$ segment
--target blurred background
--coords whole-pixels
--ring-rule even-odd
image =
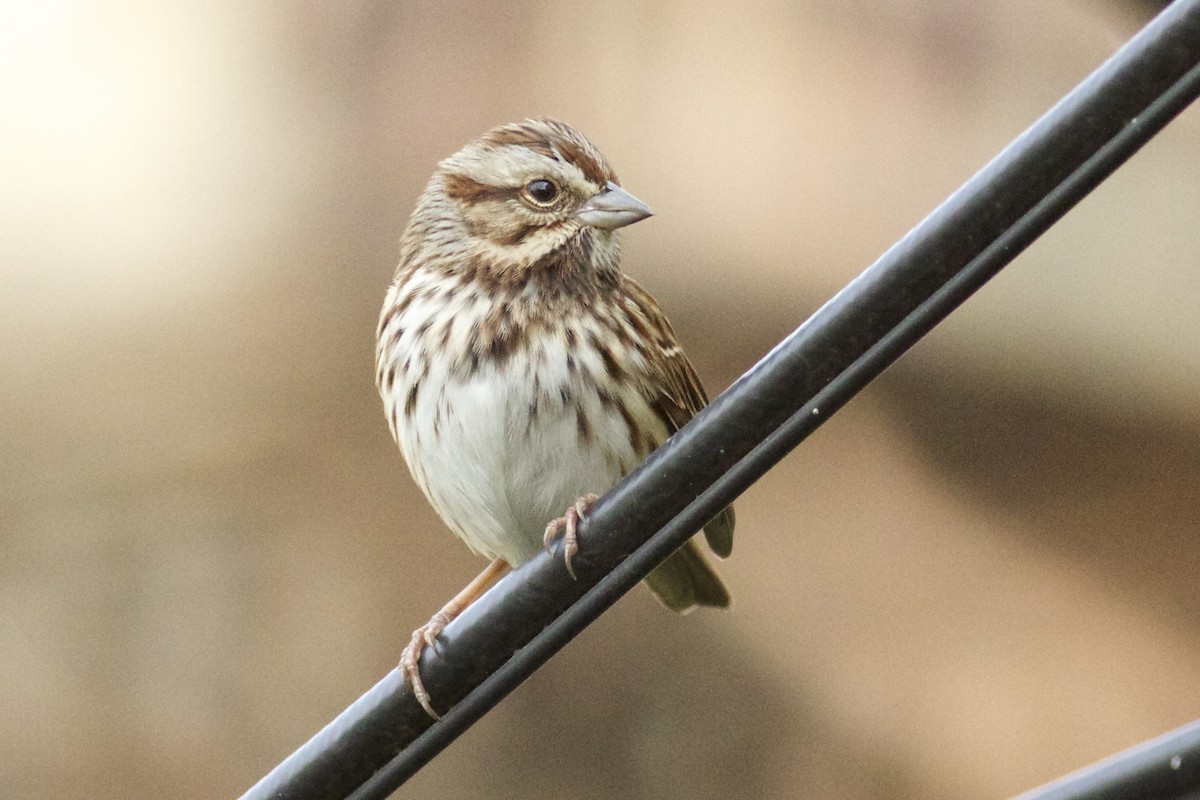
[[[388,432],[373,383],[373,330],[409,210],[437,160],[492,126],[531,115],[556,115],[585,130],[657,216],[623,234],[626,269],[661,299],[711,392],[723,389],[1129,37],[1156,6],[1115,0],[809,0],[777,3],[341,2],[92,3],[0,1],[0,386],[0,794],[6,797],[208,798],[237,796],[394,666],[408,635],[483,566],[442,525],[414,487]],[[407,786],[409,797],[898,798],[1007,797],[1200,716],[1200,225],[1200,117],[1194,108],[739,501],[738,545],[723,569],[736,595],[731,612],[671,616],[641,586]]]

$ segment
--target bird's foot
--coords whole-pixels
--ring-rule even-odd
[[[445,628],[502,576],[510,570],[509,563],[498,557],[425,624],[414,631],[410,641],[402,651],[399,667],[405,681],[412,689],[415,698],[425,711],[435,720],[440,719],[439,714],[432,708],[430,695],[423,685],[419,668],[420,657],[425,646],[429,646],[437,656],[441,656],[438,639]]]
[[[563,540],[563,551],[565,564],[568,572],[573,579],[576,577],[572,566],[572,558],[578,550],[577,526],[579,522],[589,514],[599,498],[596,494],[588,494],[581,497],[567,509],[563,516],[551,521],[546,527],[543,539],[544,546],[548,552],[553,542],[561,536]]]
[[[420,655],[427,644],[436,654],[441,655],[436,641],[450,620],[449,616],[443,610],[434,615],[429,621],[415,630],[410,641],[402,651],[399,666],[405,680],[410,686],[417,701],[434,720],[440,719],[440,715],[432,708],[430,695],[423,685],[419,669]]]

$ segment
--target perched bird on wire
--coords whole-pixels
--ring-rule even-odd
[[[444,627],[506,572],[561,537],[567,570],[578,547],[576,526],[602,494],[704,406],[708,398],[657,301],[620,270],[617,230],[652,215],[650,209],[626,191],[601,153],[578,130],[552,119],[534,119],[493,129],[440,163],[420,197],[401,241],[400,264],[387,293],[377,332],[377,381],[390,427],[414,478],[442,519],[473,550],[494,561],[426,624],[415,630],[400,665],[422,707],[437,717],[420,677],[419,658],[424,645],[434,646]],[[696,538],[690,540],[651,573],[645,582],[669,608],[683,612],[699,605],[726,607],[731,596]],[[704,534],[711,551],[723,558],[731,552],[735,516],[729,507],[706,526]]]

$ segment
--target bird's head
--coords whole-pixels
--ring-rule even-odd
[[[551,119],[534,119],[495,128],[440,163],[417,208],[409,231],[419,227],[428,258],[440,250],[451,260],[466,261],[465,268],[482,268],[513,280],[537,273],[616,270],[618,253],[614,231],[652,215],[650,209],[620,187],[618,177],[602,155],[577,129]],[[453,241],[465,246],[466,252],[449,253]]]

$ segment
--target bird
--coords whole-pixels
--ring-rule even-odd
[[[482,573],[414,633],[401,654],[400,670],[428,715],[438,718],[420,675],[420,655],[426,644],[435,650],[443,628],[508,571],[560,539],[567,571],[578,548],[577,527],[601,495],[704,407],[709,401],[667,318],[653,297],[620,269],[618,230],[652,216],[650,209],[622,187],[619,178],[601,152],[576,128],[551,118],[532,118],[492,129],[441,161],[419,197],[400,242],[400,262],[386,293],[377,329],[376,378],[389,426],[416,484],[447,526],[475,552],[492,560]],[[669,608],[684,613],[698,606],[729,607],[730,593],[696,535],[646,577],[650,590]],[[704,537],[711,552],[722,559],[731,553],[735,516],[731,505],[705,526]]]

